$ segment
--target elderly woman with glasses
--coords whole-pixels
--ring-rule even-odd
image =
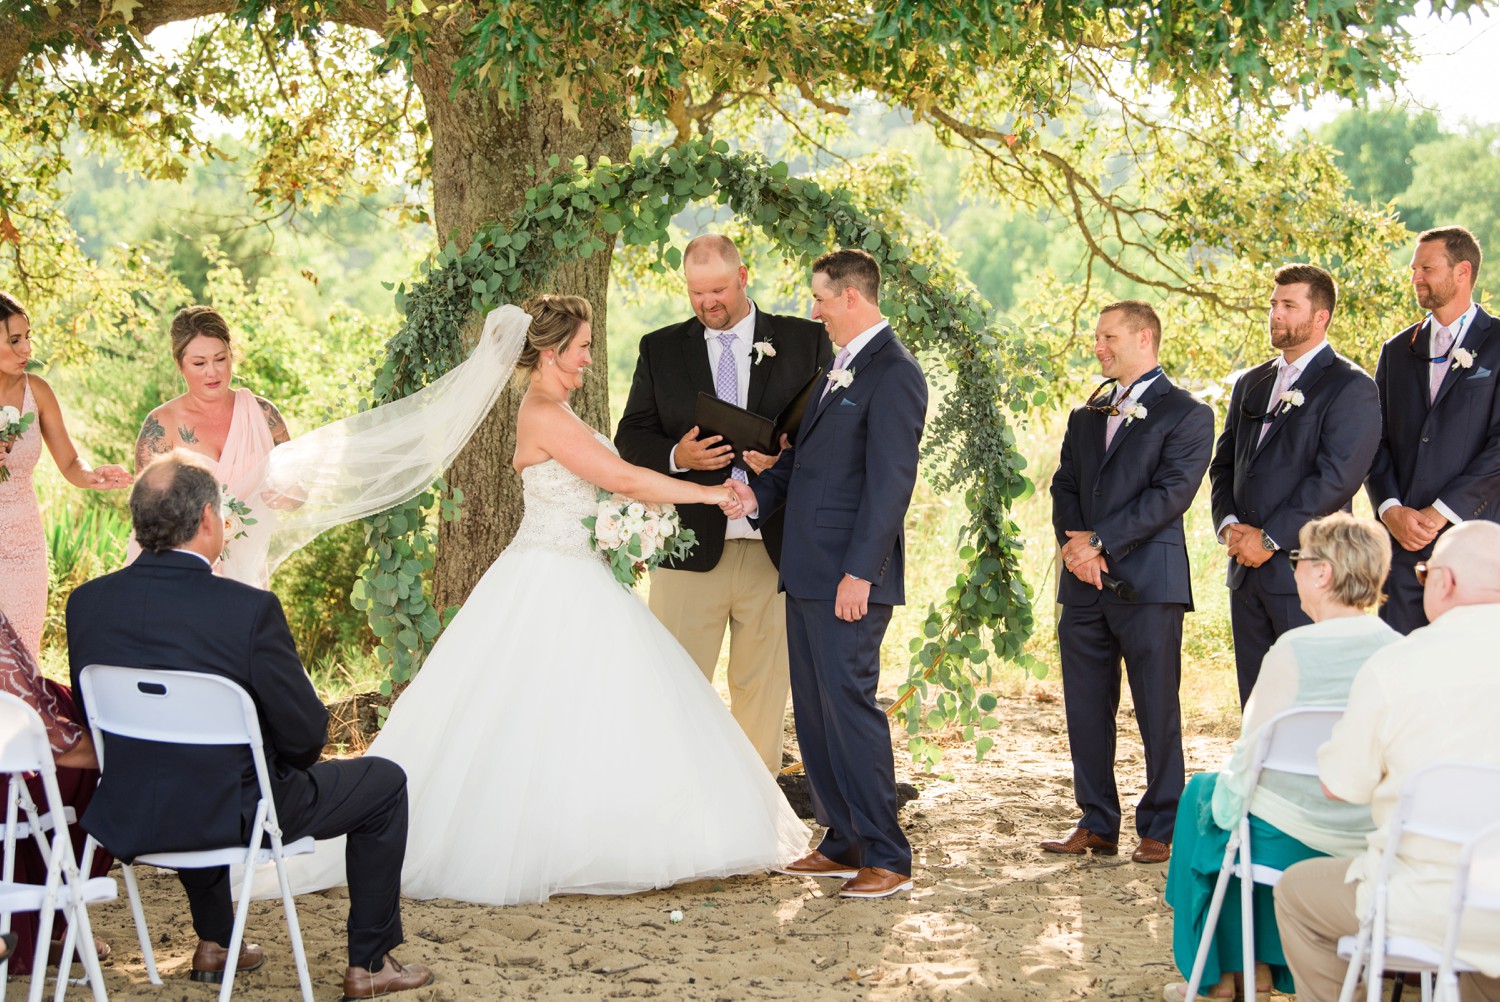
[[[1304,525],[1297,548],[1290,552],[1301,606],[1314,622],[1284,633],[1265,655],[1256,685],[1244,709],[1242,732],[1221,772],[1195,775],[1186,786],[1178,811],[1165,898],[1174,910],[1173,957],[1185,977],[1190,975],[1228,838],[1250,796],[1252,861],[1280,869],[1309,857],[1359,855],[1373,826],[1367,807],[1325,799],[1317,778],[1271,774],[1251,793],[1248,774],[1261,729],[1277,714],[1298,706],[1343,706],[1357,671],[1374,651],[1402,637],[1374,614],[1391,561],[1388,533],[1374,521],[1337,513]],[[1247,996],[1241,950],[1242,936],[1238,886],[1230,886],[1211,944],[1198,997],[1233,999]],[[1288,993],[1295,990],[1276,929],[1271,888],[1259,885],[1254,889],[1255,995],[1265,998],[1272,988]],[[1165,987],[1167,1000],[1185,1000],[1187,984],[1177,983]]]

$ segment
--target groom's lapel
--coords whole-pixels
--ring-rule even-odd
[[[895,339],[891,327],[887,326],[877,334],[872,339],[855,357],[849,367],[855,380],[874,363],[879,352]],[[844,394],[855,387],[853,381],[847,387],[834,388],[821,398],[812,418],[803,429],[803,436],[807,435],[826,412],[843,398]]]

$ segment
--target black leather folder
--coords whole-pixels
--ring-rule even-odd
[[[763,416],[704,392],[697,394],[696,421],[700,431],[700,437],[723,436],[724,442],[733,446],[736,457],[747,450],[772,455],[780,451],[780,440],[783,433],[793,438],[808,405],[823,384],[824,371],[820,366],[811,378],[774,419]]]

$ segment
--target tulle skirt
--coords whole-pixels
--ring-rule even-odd
[[[617,894],[662,887],[686,880],[759,871],[803,855],[809,835],[719,697],[688,655],[635,595],[624,590],[600,561],[541,549],[512,549],[502,555],[480,581],[367,752],[397,761],[409,776],[410,828],[402,883],[403,895],[496,904],[537,902],[559,893]],[[294,887],[306,891],[345,882],[342,844],[321,842],[317,854],[292,860]]]

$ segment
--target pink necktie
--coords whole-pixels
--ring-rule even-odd
[[[1116,433],[1123,423],[1125,415],[1118,413],[1107,418],[1105,440],[1106,451],[1108,450]],[[1123,390],[1117,401],[1112,401],[1112,404],[1123,404],[1129,394],[1128,388],[1122,388]]]
[[[843,370],[846,366],[850,357],[849,349],[846,347],[841,349],[835,360],[833,368],[830,372]],[[820,402],[826,397],[833,387],[832,380],[826,382],[820,398]]]
[[[1284,407],[1281,398],[1295,380],[1296,371],[1293,366],[1284,363],[1280,368],[1274,389],[1266,409],[1266,415],[1257,442],[1257,446],[1263,441],[1271,426],[1272,420]]]
[[[1430,381],[1429,400],[1430,404],[1434,402],[1450,364],[1449,351],[1454,341],[1454,334],[1448,327],[1435,327],[1434,334],[1433,356],[1440,356],[1440,360],[1432,362],[1430,368]]]

